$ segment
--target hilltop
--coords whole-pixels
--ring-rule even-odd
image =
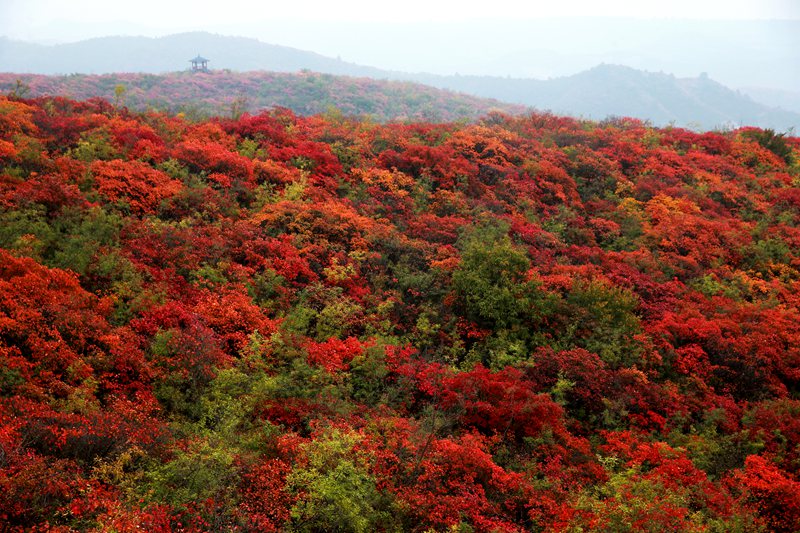
[[[55,45],[41,45],[0,38],[0,71],[8,72],[54,74],[104,74],[125,72],[164,73],[188,68],[190,59],[200,53],[211,59],[211,68],[243,71],[262,70],[278,72],[294,72],[305,69],[329,74],[376,77],[383,72],[379,69],[356,65],[311,52],[262,42],[251,38],[218,35],[205,32],[191,32],[156,38],[125,36],[113,36]]]
[[[0,92],[6,93],[20,90],[17,86],[18,80],[23,83],[22,91],[29,91],[29,96],[57,95],[84,100],[98,97],[110,100],[119,99],[119,103],[140,111],[153,109],[175,113],[181,112],[195,118],[217,115],[229,116],[276,107],[285,107],[304,116],[334,111],[351,116],[369,116],[379,121],[400,120],[454,121],[463,119],[474,120],[492,111],[521,114],[527,107],[469,95],[410,82],[379,80],[305,72],[296,73],[215,71],[199,73],[185,71],[168,74],[122,74],[57,76],[0,74]],[[119,87],[125,91],[118,96],[114,93]]]

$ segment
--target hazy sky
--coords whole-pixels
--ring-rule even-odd
[[[683,76],[696,76],[705,70],[716,79],[733,86],[762,85],[795,90],[800,83],[800,0],[403,0],[395,3],[378,0],[123,0],[0,0],[0,36],[43,43],[67,42],[112,35],[138,35],[154,37],[189,31],[201,31],[257,38],[262,41],[312,51],[354,63],[401,71],[490,75],[540,78],[571,74],[605,61]],[[777,20],[794,22],[771,24],[733,21]]]
[[[620,16],[644,18],[743,19],[800,19],[800,0],[613,0],[609,1],[587,0],[526,1],[520,0],[459,0],[455,1],[429,0],[405,0],[401,2],[382,2],[378,0],[279,0],[230,0],[209,2],[193,0],[0,0],[0,34],[13,38],[45,41],[70,40],[103,35],[113,32],[134,32],[152,35],[189,30],[209,30],[242,24],[242,32],[252,32],[252,23],[292,19],[363,22],[400,22],[477,20],[489,18],[517,20],[528,18],[567,16]]]

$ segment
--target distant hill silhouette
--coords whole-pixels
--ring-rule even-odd
[[[385,72],[377,68],[365,67],[293,48],[265,43],[251,38],[224,36],[203,32],[191,32],[156,38],[128,36],[98,38],[72,43],[46,46],[21,42],[0,38],[0,71],[45,74],[64,74],[77,73],[94,74],[127,72],[160,73],[189,69],[191,59],[199,54],[210,59],[210,69],[229,69],[239,71],[265,70],[280,72],[293,72],[304,69],[325,73],[358,76],[385,77]]]
[[[778,89],[774,89],[763,87],[746,87],[741,90],[757,101],[772,107],[776,107],[796,113],[800,113],[800,91],[789,91]]]
[[[608,116],[629,116],[649,120],[656,125],[672,124],[705,129],[730,126],[749,125],[783,130],[800,127],[800,114],[766,106],[705,76],[694,78],[677,78],[669,74],[648,72],[617,65],[601,65],[575,75],[545,80],[468,76],[414,76],[415,80],[435,86],[532,106],[557,113],[596,119],[602,119]]]
[[[243,71],[263,70],[278,72],[294,72],[306,70],[328,74],[410,81],[569,115],[600,119],[610,116],[629,116],[651,121],[655,125],[672,124],[700,129],[744,125],[760,126],[783,131],[793,127],[800,130],[800,114],[763,105],[706,77],[692,78],[677,78],[668,74],[647,72],[615,65],[602,65],[574,75],[547,80],[523,79],[483,76],[448,76],[390,71],[355,64],[297,49],[264,43],[255,39],[223,36],[200,32],[193,32],[158,38],[132,37],[107,37],[60,45],[45,46],[0,39],[0,72],[57,74],[129,72],[158,73],[187,69],[190,59],[199,53],[211,60],[210,68]],[[255,99],[254,95],[246,92],[245,96]]]

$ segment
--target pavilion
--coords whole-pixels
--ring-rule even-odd
[[[201,72],[208,72],[208,68],[207,63],[208,65],[209,60],[203,57],[198,54],[195,58],[191,59],[190,61],[192,65],[192,71]]]

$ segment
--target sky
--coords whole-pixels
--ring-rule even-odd
[[[253,33],[253,23],[283,21],[314,21],[408,23],[428,21],[449,22],[468,20],[499,19],[516,20],[567,16],[714,19],[800,19],[800,0],[613,0],[609,1],[587,0],[528,1],[512,0],[460,0],[456,1],[408,0],[401,2],[384,2],[372,0],[296,0],[291,2],[264,0],[232,0],[208,2],[181,0],[147,0],[125,1],[91,0],[0,0],[0,35],[17,39],[43,41],[67,41],[105,35],[111,32],[133,32],[154,36],[195,29],[212,30],[222,27],[241,27],[243,33]]]
[[[112,35],[162,36],[191,30],[255,38],[265,42],[302,49],[359,64],[400,71],[544,78],[571,74],[603,62],[624,64],[637,68],[694,77],[703,71],[734,87],[765,85],[795,90],[800,76],[782,71],[792,69],[800,71],[800,0],[404,0],[395,3],[376,0],[214,0],[0,0],[0,36],[50,45]],[[765,25],[754,22],[768,20],[794,21],[793,25]],[[750,61],[757,76],[749,79],[744,60]],[[774,64],[760,65],[766,57]]]

